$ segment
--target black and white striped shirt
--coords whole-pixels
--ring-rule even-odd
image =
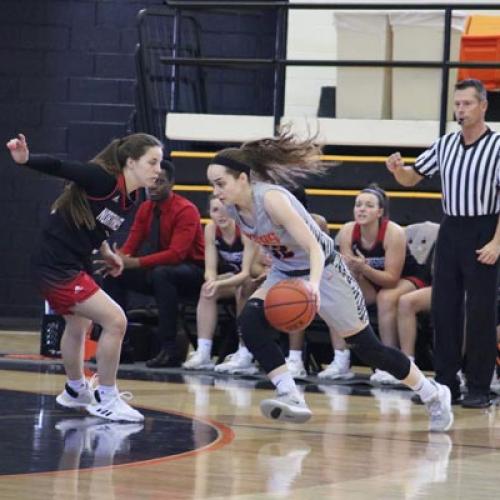
[[[443,197],[442,204],[445,214],[451,216],[476,216],[498,214],[500,210],[500,134],[487,130],[477,141],[469,145],[464,145],[461,132],[455,132],[443,136],[417,158],[414,168],[419,175],[430,177],[439,171],[441,179]]]

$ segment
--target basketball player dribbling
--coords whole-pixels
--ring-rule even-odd
[[[341,335],[356,355],[371,367],[385,370],[419,394],[430,416],[429,430],[438,432],[447,431],[452,425],[451,397],[448,388],[426,378],[420,370],[401,352],[381,344],[369,324],[364,300],[358,285],[347,269],[339,253],[335,251],[333,240],[322,231],[306,210],[290,192],[278,184],[290,186],[308,175],[321,173],[326,168],[320,164],[320,149],[312,139],[299,140],[285,129],[278,136],[244,143],[241,147],[224,149],[217,154],[208,167],[207,176],[214,189],[214,194],[226,205],[229,215],[235,219],[242,233],[254,243],[262,245],[272,261],[267,278],[246,304],[238,319],[243,340],[276,388],[276,397],[261,401],[261,410],[266,417],[299,423],[307,421],[312,414],[287,368],[283,354],[270,335],[270,326],[264,316],[263,302],[270,287],[282,280],[292,277],[307,279],[317,304],[319,316]]]

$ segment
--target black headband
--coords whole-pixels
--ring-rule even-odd
[[[234,159],[228,157],[223,155],[216,155],[211,162],[217,164],[224,166],[233,170],[245,173],[248,175],[250,174],[251,168],[244,163]]]
[[[371,188],[366,188],[361,191],[363,193],[375,194],[374,195],[378,198],[379,202],[379,205],[383,208],[385,208],[385,201],[384,197],[381,192],[375,189]]]

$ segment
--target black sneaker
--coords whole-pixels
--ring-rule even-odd
[[[489,407],[492,403],[491,399],[489,394],[467,394],[463,399],[460,405],[464,408],[478,409],[485,408]]]
[[[175,368],[181,366],[181,360],[177,356],[173,355],[166,350],[162,349],[157,356],[149,360],[145,363],[147,367],[154,368],[160,367],[169,368]]]

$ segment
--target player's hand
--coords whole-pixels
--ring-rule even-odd
[[[26,140],[25,136],[23,134],[19,134],[17,138],[14,138],[8,141],[6,145],[10,152],[12,159],[18,164],[24,164],[28,161],[29,157],[29,149]]]
[[[352,256],[348,255],[344,256],[344,259],[350,271],[357,275],[362,274],[363,269],[366,264],[366,259],[362,253],[356,248],[356,256]]]
[[[101,266],[94,272],[97,274],[101,274],[105,277],[109,275],[113,277],[116,277],[122,274],[124,266],[123,258],[117,250],[117,245],[115,242],[113,246],[114,251],[110,248],[108,244],[101,246],[101,253],[102,259],[94,260],[94,264]]]
[[[389,171],[394,174],[396,171],[403,167],[404,167],[404,162],[399,152],[396,152],[392,154],[386,159],[386,166]]]
[[[95,270],[95,274],[101,275],[105,277],[109,276],[116,277],[120,276],[122,273],[124,268],[122,258],[117,255],[116,259],[111,260],[105,259],[93,260],[94,264],[100,266]]]
[[[218,285],[217,280],[208,280],[202,285],[201,292],[201,293],[204,297],[209,298],[213,296],[216,292],[218,288]]]
[[[316,311],[319,312],[320,306],[320,298],[319,285],[320,284],[309,281],[310,282],[306,282],[315,300],[316,307]]]
[[[477,259],[480,263],[488,265],[495,265],[500,255],[500,245],[493,240],[490,241],[480,249],[476,250]]]
[[[138,257],[134,257],[122,253],[118,253],[121,258],[123,262],[124,269],[135,269],[140,267],[140,261]]]
[[[251,278],[251,282],[255,285],[259,285],[263,283],[267,277],[268,272],[266,269],[265,271],[261,273],[255,277]]]
[[[272,263],[272,259],[270,255],[269,255],[263,251],[262,250],[259,254],[258,259],[258,263],[267,268],[271,267]]]

